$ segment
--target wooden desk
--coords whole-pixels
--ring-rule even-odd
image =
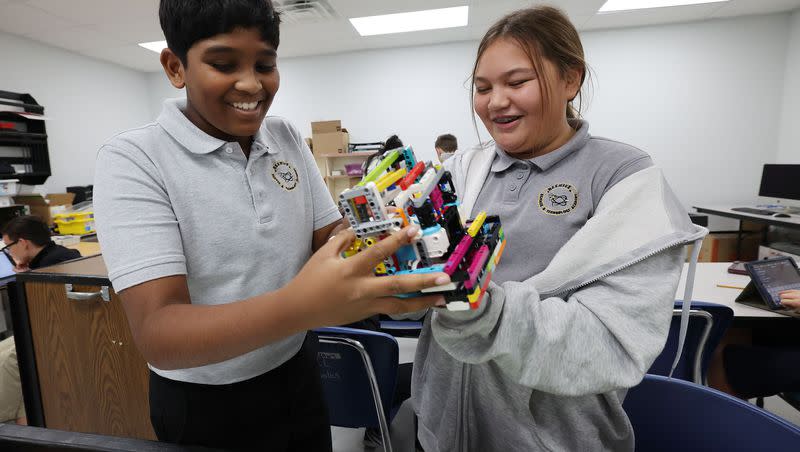
[[[766,322],[795,322],[797,319],[773,312],[756,308],[735,302],[735,298],[743,291],[739,287],[744,288],[750,280],[750,276],[727,273],[730,262],[720,263],[698,263],[696,273],[692,299],[698,301],[704,301],[716,303],[731,307],[734,312],[734,326],[751,326],[755,323],[762,324]],[[689,264],[685,264],[676,294],[676,300],[683,299],[687,271]],[[737,288],[719,287],[719,285],[736,287]]]
[[[91,256],[95,255],[100,254],[100,246],[98,242],[79,242],[72,245],[65,246],[68,248],[75,249],[79,251],[83,257]]]
[[[149,374],[146,363],[135,347],[121,303],[110,285],[102,255],[78,259],[32,271],[17,274],[14,290],[9,289],[20,373],[28,420],[31,425],[69,431],[145,439],[156,439],[149,418],[148,388]],[[94,293],[98,295],[82,295],[67,292]]]

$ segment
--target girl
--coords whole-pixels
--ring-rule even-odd
[[[589,135],[589,123],[578,118],[571,101],[578,96],[587,72],[579,35],[562,11],[549,7],[537,7],[513,12],[491,27],[480,43],[473,72],[473,107],[495,141],[489,145],[457,154],[446,162],[460,195],[464,219],[482,210],[500,215],[508,241],[484,303],[476,310],[458,313],[439,309],[426,317],[414,368],[412,396],[419,419],[419,440],[426,451],[577,450],[634,450],[633,432],[621,405],[627,389],[639,382],[665,343],[684,256],[682,245],[701,238],[707,231],[690,223],[688,216],[647,154],[629,145]]]

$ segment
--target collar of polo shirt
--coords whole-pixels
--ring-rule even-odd
[[[577,125],[576,132],[570,140],[561,147],[544,155],[522,161],[531,163],[542,171],[546,171],[560,161],[575,151],[584,147],[589,138],[588,129],[588,124],[582,120],[569,120],[573,126]],[[491,166],[491,172],[498,173],[505,171],[516,163],[521,161],[511,156],[498,146],[495,146],[496,154]]]
[[[225,146],[228,142],[214,137],[201,130],[183,114],[186,104],[186,99],[167,99],[164,103],[164,108],[157,121],[167,132],[186,149],[195,154],[208,154]],[[268,144],[271,142],[269,134],[262,125],[254,137],[253,148],[257,150],[262,146],[270,154],[275,154],[279,150],[277,146]]]

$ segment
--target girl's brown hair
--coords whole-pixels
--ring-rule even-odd
[[[487,48],[497,40],[503,38],[514,40],[528,55],[538,75],[537,79],[544,98],[543,108],[550,103],[551,81],[544,75],[543,64],[544,58],[555,65],[561,77],[565,78],[570,70],[578,70],[581,74],[580,84],[576,97],[578,101],[578,109],[574,108],[572,99],[566,106],[567,119],[579,118],[582,105],[581,88],[589,72],[584,57],[583,47],[577,31],[566,15],[559,9],[548,6],[537,6],[515,11],[502,18],[487,31],[479,45],[472,73],[473,81],[481,57]],[[470,95],[470,101],[474,101],[474,88]]]

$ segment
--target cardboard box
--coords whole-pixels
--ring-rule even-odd
[[[312,141],[314,154],[323,156],[326,155],[337,155],[347,153],[349,144],[349,134],[346,129],[342,128],[340,120],[332,120],[330,121],[312,122]]]
[[[737,257],[737,233],[712,233],[705,237],[698,258],[698,262],[730,262],[735,260],[744,261],[748,261],[755,260],[758,255],[758,248],[761,241],[761,234],[744,234],[742,238],[741,249],[741,254]],[[691,253],[691,246],[688,246],[689,253]],[[692,254],[686,254],[687,258]]]
[[[53,215],[63,212],[66,208],[71,207],[75,194],[73,193],[53,193],[43,197],[39,194],[34,194],[18,195],[14,197],[15,203],[29,206],[31,215],[39,216],[49,225],[53,226]]]

